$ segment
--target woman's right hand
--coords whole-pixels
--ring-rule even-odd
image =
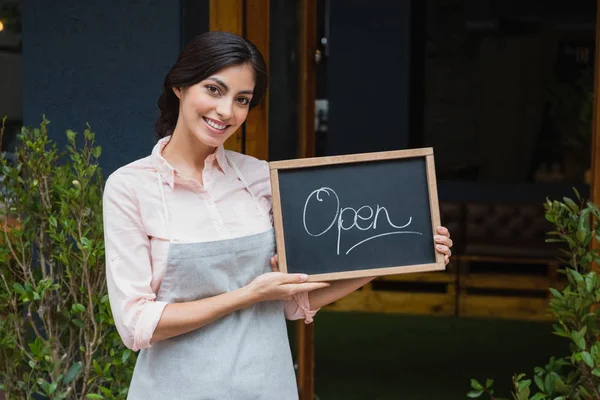
[[[245,287],[249,290],[251,296],[258,302],[262,301],[285,300],[291,299],[293,295],[304,292],[307,292],[331,286],[326,282],[307,282],[307,275],[303,274],[292,274],[277,272],[271,272],[260,275]]]

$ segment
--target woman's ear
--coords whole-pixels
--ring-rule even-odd
[[[180,99],[181,99],[181,88],[175,87],[171,89],[173,90],[173,91],[176,96]]]

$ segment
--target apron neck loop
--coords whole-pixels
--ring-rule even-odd
[[[169,242],[173,241],[172,240],[170,225],[170,221],[168,209],[167,204],[165,198],[163,186],[163,181],[159,171],[156,171],[159,189],[160,191],[163,208],[165,223]]]
[[[226,154],[225,156],[228,163],[232,168],[235,172],[237,176],[244,185],[246,189],[250,194],[254,201],[256,207],[263,218],[269,227],[271,224],[270,219],[263,209],[261,205],[253,193],[238,167],[235,164]]]

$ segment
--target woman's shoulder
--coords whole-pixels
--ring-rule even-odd
[[[269,169],[268,162],[249,155],[239,153],[234,151],[226,150],[225,152],[228,159],[235,164],[235,165],[241,172],[244,177],[255,179],[261,179],[268,178],[269,174]]]
[[[105,191],[120,187],[127,188],[134,191],[139,187],[144,187],[148,180],[155,178],[156,171],[151,156],[148,156],[143,158],[136,160],[117,169],[108,176],[105,186]]]
[[[248,155],[229,150],[225,150],[225,153],[228,159],[235,163],[237,167],[241,169],[244,168],[263,168],[268,167],[267,161],[258,159],[258,158]]]

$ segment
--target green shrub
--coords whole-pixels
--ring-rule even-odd
[[[68,142],[65,152],[60,152],[48,136],[47,127],[50,122],[44,118],[39,128],[23,128],[17,140],[16,161],[9,161],[5,154],[0,155],[1,180],[0,185],[0,319],[0,390],[4,390],[9,399],[28,399],[39,396],[51,399],[125,399],[135,360],[134,354],[123,346],[114,326],[106,291],[102,214],[102,197],[103,179],[97,162],[102,149],[94,144],[94,134],[88,125],[80,139],[74,131],[66,131]]]
[[[568,340],[571,355],[566,357],[553,358],[543,367],[535,367],[533,381],[522,374],[513,376],[513,389],[512,398],[516,400],[600,400],[600,306],[600,279],[597,268],[600,263],[600,253],[597,248],[600,241],[600,212],[597,206],[590,202],[585,203],[576,191],[577,203],[569,198],[564,198],[562,202],[549,200],[545,203],[546,217],[555,227],[547,241],[562,243],[564,256],[561,261],[565,268],[561,272],[567,276],[567,284],[563,289],[551,288],[550,310],[556,321],[553,327],[553,333]],[[471,383],[472,390],[467,395],[471,398],[478,398],[485,394],[491,399],[501,400],[494,395],[493,380],[489,379],[483,384],[472,378]]]

